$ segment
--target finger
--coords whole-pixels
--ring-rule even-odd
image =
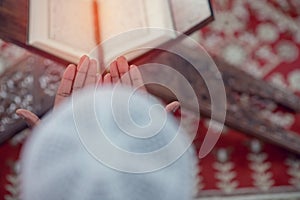
[[[82,86],[84,86],[87,75],[88,69],[89,71],[89,66],[90,62],[89,58],[86,56],[82,63],[80,64],[82,65],[78,65],[77,70],[77,74],[76,74],[74,83],[73,88],[74,92],[78,91],[80,89],[84,87]]]
[[[125,57],[123,56],[119,57],[118,57],[116,61],[117,61],[117,66],[120,77],[129,71],[129,66],[127,61]]]
[[[121,76],[121,81],[122,85],[126,85],[130,87],[133,85],[131,81],[131,78],[129,73],[126,73]]]
[[[103,84],[103,81],[102,74],[98,74],[97,79],[97,84],[98,86]]]
[[[91,85],[95,85],[97,80],[97,64],[96,60],[92,59],[90,62],[90,63],[87,73],[86,79],[84,85],[85,86]]]
[[[76,73],[76,67],[74,64],[70,64],[66,69],[62,77],[62,79],[58,89],[57,92],[55,100],[54,107],[55,107],[62,101],[71,95],[74,81]]]
[[[90,58],[86,55],[83,55],[80,59],[79,64],[78,62],[78,66],[82,65],[82,64],[86,58]]]
[[[121,56],[122,57],[117,58],[117,65],[120,76],[120,77],[122,84],[130,86],[132,86],[131,80],[129,72],[129,66],[127,61],[125,57]]]
[[[33,113],[27,110],[23,109],[17,109],[16,112],[17,115],[24,119],[28,126],[31,128],[35,127],[40,121],[40,119]]]
[[[146,91],[146,88],[145,88],[141,73],[140,72],[140,71],[137,66],[133,65],[130,66],[130,71],[129,71],[132,84],[132,87],[135,88],[139,88],[139,90],[144,91]]]
[[[178,101],[174,101],[170,103],[165,107],[165,108],[167,112],[176,112],[180,107],[180,103]]]
[[[112,74],[108,73],[104,76],[103,81],[103,85],[108,84],[112,84],[112,80],[111,75]]]
[[[114,60],[110,65],[110,76],[111,74],[112,83],[116,83],[118,82],[120,78],[118,69],[117,64],[116,60],[115,62]]]

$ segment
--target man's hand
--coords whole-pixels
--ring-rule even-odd
[[[78,65],[78,66],[73,65],[75,64],[70,64],[66,69],[62,77],[62,79],[58,89],[57,92],[54,105],[54,109],[62,102],[71,96],[73,92],[75,92],[87,86],[96,84],[97,80],[96,73],[97,75],[97,64],[95,60],[90,60],[88,56],[82,56]]]
[[[129,66],[128,62],[124,56],[121,56],[111,63],[109,69],[110,69],[110,73],[106,74],[103,79],[103,84],[115,84],[119,82],[122,84],[130,86],[134,88],[138,88],[138,89],[147,93],[147,91],[144,85],[144,82],[141,75],[140,71],[137,66],[133,65]],[[180,103],[178,101],[174,101],[167,105],[165,108],[167,112],[174,112],[180,107]]]
[[[142,86],[138,88],[143,91],[147,92],[143,84],[143,80],[140,72],[137,66],[133,65],[129,66],[127,61],[125,57],[121,56],[111,63],[109,68],[110,72],[105,75],[102,80],[102,75],[98,81],[97,78],[97,64],[95,60],[91,59],[87,56],[82,56],[78,65],[70,64],[66,69],[64,73],[55,98],[54,109],[62,102],[70,97],[72,93],[77,91],[85,87],[90,85],[94,85],[98,82],[99,85],[106,84],[116,84],[119,80],[123,84],[134,87]],[[19,109],[15,112],[26,121],[27,125],[31,128],[37,125],[41,120],[33,113],[27,110]],[[177,110],[180,106],[179,101],[174,101],[166,106],[167,112],[173,112]]]

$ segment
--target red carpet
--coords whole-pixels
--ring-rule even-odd
[[[258,78],[264,79],[279,87],[291,90],[300,95],[300,1],[294,0],[281,1],[251,0],[213,0],[216,20],[200,32],[200,43],[210,52],[222,57],[229,63],[249,73]],[[212,195],[241,195],[252,194],[253,199],[265,198],[270,199],[300,199],[300,193],[296,193],[300,190],[300,159],[274,146],[262,143],[254,139],[246,137],[232,130],[227,130],[220,139],[213,152],[200,162],[201,196]],[[300,115],[294,115],[290,113],[283,113],[274,106],[273,113],[262,110],[261,113],[265,115],[275,123],[300,134]],[[205,130],[205,119],[201,123]],[[265,194],[265,196],[254,196],[259,194]],[[247,197],[240,196],[240,200]],[[201,144],[201,138],[198,143]]]

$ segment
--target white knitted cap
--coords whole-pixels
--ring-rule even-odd
[[[96,136],[100,129],[113,145],[135,155],[143,155],[149,152],[157,152],[171,142],[178,133],[178,125],[171,115],[166,116],[160,109],[152,109],[159,103],[156,99],[147,97],[135,92],[131,97],[130,102],[125,99],[133,92],[127,88],[116,89],[103,87],[96,91],[89,89],[79,93],[76,98],[76,102],[70,100],[61,105],[59,109],[45,118],[41,124],[36,128],[23,149],[22,155],[21,188],[21,197],[25,200],[140,200],[188,200],[192,199],[195,186],[196,158],[194,150],[191,146],[179,157],[161,167],[151,170],[147,169],[148,173],[141,173],[141,168],[137,168],[138,173],[132,173],[126,172],[112,162],[108,164],[89,148],[89,143],[85,142],[82,136],[87,134],[91,140],[97,140]],[[150,123],[158,123],[162,120],[164,124],[160,129],[150,126],[157,134],[148,138],[140,138],[131,136],[128,132],[135,125],[143,129]],[[146,168],[154,162],[161,163],[161,159],[168,160],[170,156],[184,145],[188,137],[180,132],[180,142],[175,144],[180,148],[173,148],[160,159],[155,157],[148,162],[141,160],[144,165],[137,166]],[[113,153],[108,147],[99,146],[99,151],[107,156],[102,158],[110,157],[129,165],[133,163]],[[133,125],[127,120],[127,113],[119,109],[127,105]],[[115,121],[124,118],[125,123]],[[88,112],[92,106],[94,113]],[[93,122],[96,118],[98,128]],[[90,99],[95,102],[93,106]],[[152,110],[149,117],[149,109]],[[80,130],[80,126],[85,127]],[[123,129],[128,129],[124,133]],[[149,128],[145,132],[149,133]]]

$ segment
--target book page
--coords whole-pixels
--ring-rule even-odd
[[[107,1],[103,0],[99,2],[99,8],[100,14],[99,19],[100,17],[101,37],[102,41],[103,41],[113,36],[132,29],[145,27],[149,26],[149,22],[147,18],[147,11],[145,5],[145,0],[113,0]]]
[[[95,32],[95,17],[99,17],[99,23],[100,34],[99,38],[103,41],[113,36],[132,29],[147,27],[151,26],[148,18],[152,16],[147,16],[146,0],[107,0],[97,1],[98,10],[99,16],[94,16],[93,6],[95,5],[92,0],[49,0],[50,10],[49,14],[50,14],[49,34],[51,39],[64,43],[67,45],[71,45],[75,48],[79,48],[83,50],[88,51],[95,47],[97,43]],[[156,16],[159,16],[158,12]]]
[[[210,8],[209,0],[196,0],[198,1],[192,0],[184,0],[184,6],[181,5],[183,4],[182,0],[170,0],[172,5],[172,9],[175,25],[176,23],[176,30],[180,32],[184,32],[189,30],[192,27],[196,25],[200,22],[203,21],[208,18],[212,15]]]
[[[93,5],[91,0],[49,0],[49,37],[53,40],[64,44],[68,46],[72,46],[73,48],[80,49],[84,51],[90,51],[96,44],[94,32],[94,26]]]
[[[116,35],[138,28],[157,27],[171,29],[173,28],[173,23],[171,17],[169,4],[168,0],[84,0],[30,0],[31,7],[30,10],[30,21],[29,42],[37,47],[60,57],[68,58],[77,57],[81,54],[87,54],[92,50],[100,43]],[[122,42],[116,42],[113,48],[104,49],[104,55],[108,51],[122,52],[135,47],[159,38],[154,38],[146,31],[135,32]],[[61,53],[66,50],[66,53]]]

